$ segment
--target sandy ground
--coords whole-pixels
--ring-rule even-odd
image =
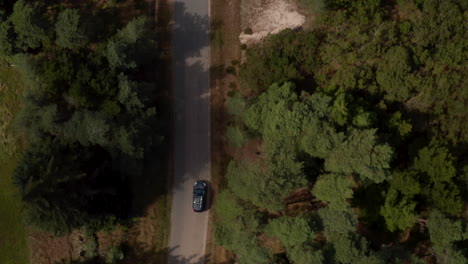
[[[239,35],[240,42],[249,45],[260,41],[267,36],[271,34],[275,34],[285,29],[290,28],[294,29],[302,26],[306,20],[305,16],[299,13],[296,5],[286,0],[269,0],[259,7],[253,8],[252,12],[246,13],[242,19],[246,21],[244,24],[253,31],[251,34],[245,30]]]

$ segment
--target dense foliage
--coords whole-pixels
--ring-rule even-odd
[[[281,255],[294,264],[319,263],[468,263],[467,211],[468,187],[466,148],[468,141],[467,83],[468,35],[466,29],[467,2],[454,0],[385,1],[375,0],[302,0],[302,5],[311,8],[316,17],[316,26],[311,30],[296,31],[285,30],[247,48],[247,61],[240,66],[241,90],[231,92],[226,104],[231,117],[227,136],[232,147],[251,149],[250,142],[261,142],[254,159],[237,158],[229,163],[226,171],[227,187],[220,195],[215,205],[219,219],[215,232],[216,241],[238,255],[240,263],[274,263]],[[305,202],[295,197],[307,187],[314,198],[307,202],[316,206],[301,206]],[[234,237],[240,235],[251,240],[248,244]],[[274,239],[280,240],[282,248],[272,247]]]
[[[25,220],[33,226],[54,233],[67,233],[76,228],[86,227],[92,230],[111,226],[129,215],[131,202],[130,177],[135,171],[130,166],[144,157],[147,149],[161,139],[154,133],[157,122],[154,102],[156,83],[154,72],[157,60],[155,36],[146,17],[136,17],[123,25],[118,17],[104,21],[106,26],[100,26],[106,10],[90,10],[78,5],[73,9],[60,5],[38,1],[19,0],[13,3],[11,10],[6,7],[0,17],[0,56],[20,71],[27,88],[24,95],[23,107],[17,119],[17,128],[26,142],[24,154],[15,172],[14,181],[19,188],[24,204]]]

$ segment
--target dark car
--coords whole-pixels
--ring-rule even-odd
[[[206,205],[207,189],[207,185],[206,181],[196,181],[193,188],[193,210],[196,212],[201,212],[205,209]]]

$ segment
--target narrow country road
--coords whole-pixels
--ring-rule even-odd
[[[171,228],[169,242],[169,264],[200,264],[205,263],[205,246],[208,218],[208,212],[198,213],[192,212],[192,190],[194,182],[201,179],[210,181],[210,114],[209,73],[210,52],[209,45],[209,7],[208,0],[173,0],[173,12],[174,16],[173,33],[173,94],[174,116],[174,174],[172,194]]]

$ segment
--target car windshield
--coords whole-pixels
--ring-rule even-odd
[[[200,196],[204,194],[204,191],[201,189],[195,189],[194,192],[195,195]]]
[[[198,205],[201,204],[202,200],[202,199],[203,198],[199,197],[195,199],[194,200],[194,204]]]

